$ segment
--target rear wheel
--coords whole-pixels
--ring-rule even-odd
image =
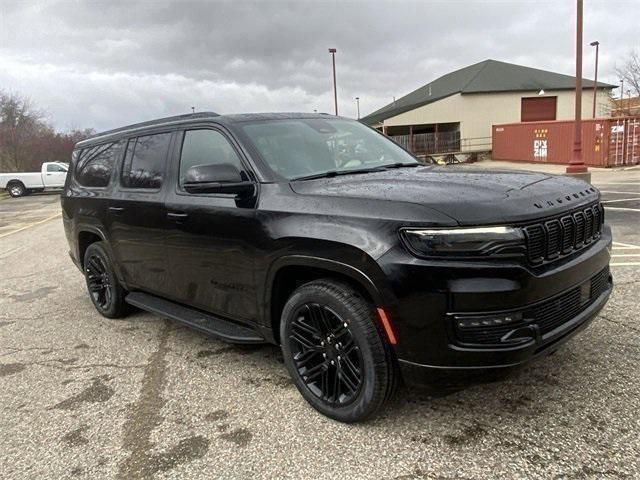
[[[126,292],[120,284],[115,274],[112,262],[108,253],[104,242],[94,242],[86,250],[84,257],[84,267],[86,282],[89,294],[92,301],[99,313],[108,318],[119,318],[124,316],[127,312],[127,305],[124,300]]]
[[[316,409],[325,415],[336,420],[349,423],[365,420],[376,414],[395,390],[397,371],[391,350],[385,343],[378,331],[375,310],[357,291],[347,284],[332,280],[319,280],[301,286],[292,294],[283,310],[280,332],[285,365],[303,397]]]
[[[27,192],[27,191],[23,183],[18,181],[13,181],[15,182],[11,182],[7,185],[7,189],[11,197],[19,197],[24,196]]]

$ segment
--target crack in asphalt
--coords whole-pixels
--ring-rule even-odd
[[[139,397],[137,401],[132,407],[124,424],[123,443],[123,448],[129,451],[129,455],[123,460],[119,467],[118,478],[129,479],[152,478],[156,472],[169,470],[180,464],[193,459],[200,458],[206,454],[210,442],[206,437],[198,436],[183,439],[175,446],[165,452],[157,453],[151,453],[154,445],[150,438],[154,429],[162,424],[164,420],[161,412],[166,402],[162,396],[166,379],[166,360],[167,344],[171,329],[169,322],[165,321],[164,326],[159,335],[159,344],[157,349],[151,356],[145,368]]]
[[[611,319],[601,314],[598,316],[609,322],[629,329],[635,332],[640,332],[640,329],[639,329],[627,324]]]

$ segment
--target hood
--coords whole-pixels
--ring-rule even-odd
[[[347,175],[321,179],[291,182],[291,188],[298,194],[309,195],[382,200],[392,202],[402,202],[422,205],[438,211],[455,219],[462,225],[474,225],[516,222],[551,216],[596,200],[600,193],[592,186],[582,181],[569,177],[534,172],[507,170],[474,170],[466,168],[457,170],[445,167],[425,167],[393,169],[365,174]]]

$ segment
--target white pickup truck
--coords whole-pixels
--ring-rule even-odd
[[[0,173],[0,189],[6,189],[12,197],[18,197],[35,192],[40,192],[46,189],[61,189],[64,185],[69,165],[61,162],[46,162],[42,164],[41,172],[13,173]]]

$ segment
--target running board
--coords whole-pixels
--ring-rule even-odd
[[[141,309],[184,324],[193,328],[204,332],[229,343],[251,344],[266,343],[265,339],[252,329],[220,318],[213,315],[160,298],[153,295],[140,292],[131,292],[125,298],[126,302]]]

